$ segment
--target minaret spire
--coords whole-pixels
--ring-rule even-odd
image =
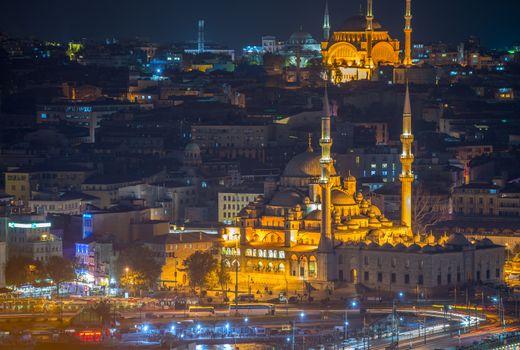
[[[312,133],[308,133],[308,143],[307,152],[312,152],[310,153],[314,152],[312,145]]]
[[[323,252],[331,251],[333,247],[333,242],[331,222],[331,189],[332,183],[330,178],[332,165],[333,161],[331,157],[331,153],[332,139],[330,133],[330,112],[327,87],[325,85],[324,97],[323,101],[324,107],[324,114],[321,120],[322,135],[319,142],[321,147],[321,156],[320,160],[321,170],[321,175],[319,181],[322,191],[321,202],[322,220],[319,250]]]
[[[412,17],[411,10],[411,0],[406,0],[405,17],[404,15],[405,23],[404,33],[405,37],[405,46],[403,64],[408,67],[412,65],[411,52],[411,32],[412,34],[411,21]]]
[[[366,21],[366,25],[367,49],[367,53],[366,60],[365,64],[367,68],[373,68],[372,51],[372,44],[373,22],[373,18],[372,0],[367,0],[367,4]]]
[[[329,16],[328,1],[326,0],[325,7],[324,17],[323,26],[323,37],[324,41],[328,41],[330,36],[330,21]]]
[[[414,160],[414,157],[412,153],[412,145],[414,138],[412,131],[412,119],[411,108],[409,91],[409,87],[407,82],[403,112],[403,129],[400,138],[402,145],[402,152],[400,159],[402,166],[402,171],[400,175],[401,187],[401,219],[402,225],[411,229],[412,225],[412,183],[414,179],[414,175],[412,169],[412,164]]]

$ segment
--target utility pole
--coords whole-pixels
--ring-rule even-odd
[[[235,242],[235,314],[238,318],[239,313],[238,308],[238,267],[239,261],[238,246],[239,234],[237,233],[234,235],[236,239]]]

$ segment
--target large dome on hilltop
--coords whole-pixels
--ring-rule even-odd
[[[338,29],[338,31],[343,32],[362,32],[366,30],[366,20],[365,16],[361,15],[357,15],[351,17],[347,19],[342,23]],[[382,28],[381,24],[375,19],[373,19],[372,24],[373,30],[381,30]]]

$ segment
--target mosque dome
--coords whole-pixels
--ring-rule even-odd
[[[489,238],[485,238],[477,242],[477,246],[480,247],[493,247],[494,245],[494,244]]]
[[[408,247],[407,250],[411,252],[416,252],[420,250],[421,250],[421,248],[418,244],[414,243]]]
[[[369,211],[373,214],[378,217],[381,216],[381,212],[379,208],[377,206],[373,205],[371,205],[369,209]]]
[[[366,29],[366,20],[365,16],[361,15],[357,15],[348,18],[342,23],[338,29],[338,31],[343,32],[364,32]],[[372,24],[373,30],[381,30],[382,28],[381,24],[375,19],[373,19]]]
[[[301,30],[296,32],[292,33],[288,41],[290,45],[292,45],[315,44],[316,42],[310,33]]]
[[[400,250],[406,250],[406,246],[403,243],[399,243],[395,245],[395,249]]]
[[[192,141],[186,145],[184,152],[189,153],[200,153],[200,148],[198,144]]]
[[[333,205],[340,206],[345,206],[356,205],[356,203],[353,198],[343,191],[339,190],[333,190],[331,194],[331,201]]]
[[[284,190],[286,191],[277,192],[273,197],[269,205],[275,206],[286,207],[293,207],[300,203],[304,200],[304,196],[298,192],[293,190]]]
[[[184,160],[184,164],[189,165],[200,165],[201,163],[201,152],[200,148],[198,144],[192,141],[186,145],[186,146],[184,150],[184,156],[183,154]]]
[[[320,155],[309,150],[304,152],[297,155],[291,159],[285,168],[283,173],[283,177],[317,177],[321,175]],[[331,175],[336,175],[335,170],[333,166],[332,168]]]
[[[426,245],[422,248],[422,252],[425,253],[435,253],[437,251],[435,247],[431,245]]]
[[[459,233],[454,233],[449,237],[447,242],[446,243],[447,245],[458,246],[467,246],[471,245],[470,243],[465,236]]]

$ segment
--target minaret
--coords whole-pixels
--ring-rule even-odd
[[[403,64],[408,67],[412,65],[411,52],[411,32],[412,34],[411,21],[412,17],[411,12],[411,0],[406,0],[406,6],[404,20],[405,18],[405,26],[404,30],[405,40],[405,46]]]
[[[321,175],[319,181],[322,190],[321,201],[321,210],[322,214],[321,233],[319,248],[319,251],[324,252],[331,252],[333,247],[333,242],[331,222],[331,188],[332,184],[330,179],[331,169],[333,161],[331,157],[331,152],[332,140],[330,136],[330,116],[328,94],[327,89],[325,86],[324,101],[324,114],[321,120],[321,128],[322,134],[319,143],[321,147],[321,156],[320,160],[321,170]]]
[[[372,45],[373,23],[372,0],[367,0],[366,26],[367,48],[367,53],[366,60],[365,64],[367,68],[373,68],[372,51]]]
[[[330,36],[330,22],[329,18],[328,1],[326,1],[325,8],[323,26],[323,37],[324,41],[328,41]]]
[[[414,160],[414,157],[412,153],[412,145],[414,138],[412,133],[411,116],[412,118],[411,111],[409,91],[408,84],[407,84],[404,104],[403,117],[403,130],[400,138],[402,145],[402,152],[400,159],[402,166],[402,171],[400,175],[401,187],[401,224],[411,229],[412,221],[412,184],[414,177],[412,170],[412,164]]]
[[[198,51],[199,53],[203,53],[205,50],[204,30],[204,20],[199,20],[198,23]]]

